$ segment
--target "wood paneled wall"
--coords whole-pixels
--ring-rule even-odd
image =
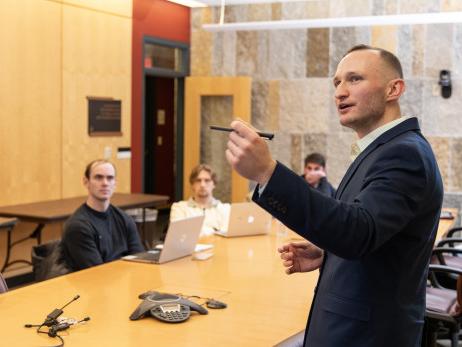
[[[112,15],[79,7],[63,6],[63,156],[62,173],[64,198],[85,193],[81,181],[84,165],[95,158],[103,156],[105,147],[110,146],[112,153],[112,161],[117,165],[118,186],[117,191],[122,192],[130,192],[130,161],[126,159],[117,161],[115,159],[118,147],[130,147],[131,65],[131,20],[130,16]],[[87,133],[88,124],[87,115],[87,96],[110,97],[122,100],[122,137],[89,137]],[[106,1],[108,5],[112,2]]]
[[[61,36],[61,5],[53,2],[30,0],[7,0],[0,2],[0,40],[1,44],[0,67],[0,204],[9,204],[37,200],[41,198],[58,198],[61,194],[61,126],[62,122],[61,111],[61,53],[62,49]]]
[[[86,162],[103,156],[105,147],[110,147],[112,154],[110,158],[118,168],[118,191],[126,192],[130,190],[130,159],[116,160],[117,147],[130,147],[131,67],[131,34],[132,0],[99,1],[95,0],[5,0],[0,2],[0,39],[2,50],[0,57],[0,205],[37,201],[85,194],[81,179]],[[122,137],[89,137],[87,131],[87,96],[108,97],[122,100]]]

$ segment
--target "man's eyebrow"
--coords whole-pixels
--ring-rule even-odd
[[[356,71],[349,71],[344,74],[345,78],[348,78],[354,75],[360,75],[362,74]],[[334,76],[332,80],[334,81],[332,82],[335,82],[339,80],[340,78],[338,76]]]

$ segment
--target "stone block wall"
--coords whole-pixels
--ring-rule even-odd
[[[283,30],[225,32],[211,33],[202,30],[201,25],[207,23],[217,23],[219,18],[219,8],[192,9],[191,74],[213,76],[251,76],[253,80],[252,91],[252,124],[258,128],[275,132],[276,136],[271,146],[274,157],[298,172],[302,171],[304,155],[312,151],[326,153],[329,179],[337,186],[350,163],[349,155],[351,142],[355,141],[355,133],[339,125],[333,99],[332,77],[338,62],[346,50],[355,44],[364,43],[389,49],[399,57],[403,65],[407,90],[401,101],[403,115],[418,116],[423,131],[434,149],[443,176],[446,195],[445,202],[447,206],[461,207],[462,203],[462,24],[439,24]],[[437,12],[462,11],[462,1],[454,0],[321,0],[303,2],[226,6],[225,22],[262,21],[272,20]],[[439,95],[438,78],[441,69],[451,70],[453,89],[451,99],[444,99]],[[204,160],[212,158],[210,153]],[[216,149],[207,149],[211,153]]]

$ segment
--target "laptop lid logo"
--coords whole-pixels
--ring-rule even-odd
[[[248,215],[248,220],[246,221],[250,224],[254,222],[255,218],[251,215],[249,217]]]

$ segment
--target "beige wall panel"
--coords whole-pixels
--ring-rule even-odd
[[[132,0],[71,0],[61,0],[65,4],[88,9],[92,9],[98,11],[123,16],[132,17]]]
[[[371,45],[373,46],[382,48],[390,51],[396,54],[397,48],[397,32],[398,26],[372,26],[371,29]]]
[[[251,77],[189,77],[186,79],[185,108],[185,126],[184,149],[184,198],[188,198],[190,194],[189,187],[189,174],[192,168],[199,163],[200,159],[201,100],[201,96],[222,96],[224,95],[233,97],[233,115],[242,119],[250,123],[251,105]],[[248,181],[240,177],[233,169],[232,174],[231,198],[232,202],[244,201],[248,193]]]
[[[131,19],[73,6],[63,5],[63,165],[62,169],[63,181],[63,197],[81,195],[86,193],[81,183],[85,165],[91,160],[103,157],[106,147],[110,148],[112,154],[109,159],[114,162],[117,168],[118,180],[117,192],[130,192],[130,159],[116,160],[117,147],[130,147],[131,67]],[[122,128],[123,136],[93,137],[88,136],[88,105],[87,96],[100,97],[109,97],[122,100]]]
[[[2,189],[0,196],[0,205],[59,198],[61,193],[61,6],[58,2],[30,0],[0,0],[0,40],[2,47],[0,58],[0,181]]]

